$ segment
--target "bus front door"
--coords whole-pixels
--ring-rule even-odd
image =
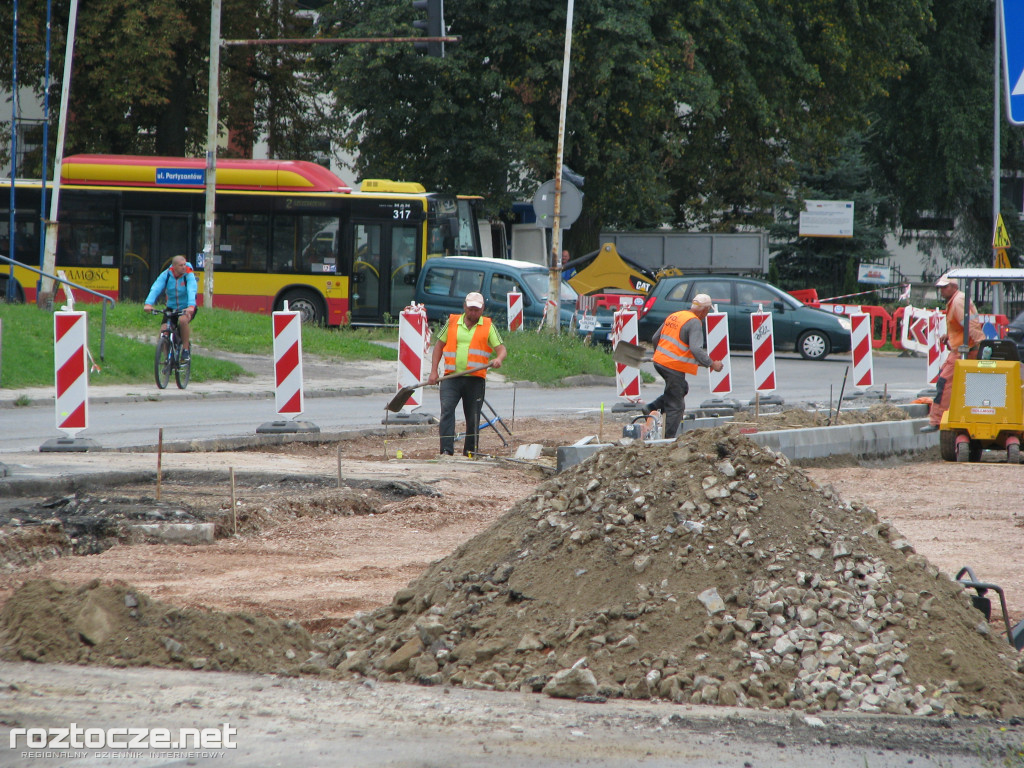
[[[189,235],[189,221],[187,215],[146,214],[125,214],[123,218],[123,248],[120,274],[121,280],[120,299],[142,303],[146,298],[153,282],[161,271],[169,267],[172,257],[180,254],[192,261],[189,257],[193,250]]]
[[[419,228],[413,225],[369,224],[355,223],[354,228],[354,244],[350,299],[351,320],[353,324],[381,324],[386,320],[397,321],[399,314],[412,300],[416,278]]]

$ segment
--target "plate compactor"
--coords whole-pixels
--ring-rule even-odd
[[[956,359],[953,380],[946,385],[951,387],[950,407],[943,415],[940,427],[940,452],[945,461],[976,462],[981,460],[983,450],[1004,450],[1009,464],[1020,463],[1021,443],[1024,438],[1024,400],[1022,396],[1021,366],[1015,344],[1010,340],[988,339],[979,344],[979,359]]]

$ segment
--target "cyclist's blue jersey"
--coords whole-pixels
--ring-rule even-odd
[[[167,304],[171,309],[179,310],[196,306],[197,284],[196,278],[190,265],[186,265],[186,270],[180,278],[175,278],[170,268],[164,271],[155,281],[144,303],[150,305],[155,304],[160,296],[166,292]]]

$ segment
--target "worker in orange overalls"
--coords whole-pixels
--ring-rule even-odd
[[[471,456],[477,452],[479,435],[480,415],[485,394],[486,368],[470,374],[440,380],[438,372],[439,363],[444,359],[444,375],[458,374],[479,366],[500,368],[507,354],[506,349],[490,318],[483,316],[484,298],[479,292],[470,292],[464,300],[464,312],[460,315],[452,314],[438,335],[432,354],[431,372],[427,384],[440,383],[440,454],[454,455],[455,427],[455,408],[461,399],[466,423],[464,455]]]
[[[699,366],[707,367],[717,372],[722,370],[723,363],[712,360],[704,347],[704,335],[703,322],[712,308],[712,299],[706,294],[698,294],[692,299],[691,309],[672,313],[653,336],[652,341],[656,346],[653,358],[654,367],[666,384],[663,394],[650,403],[643,406],[645,416],[656,410],[664,411],[664,437],[671,439],[676,437],[685,408],[685,396],[689,390],[684,374],[696,374]]]
[[[947,301],[945,313],[946,321],[946,333],[940,337],[940,344],[951,350],[943,364],[936,385],[936,396],[929,410],[929,425],[922,428],[920,432],[933,432],[938,430],[944,413],[948,410],[951,399],[951,388],[954,372],[955,362],[959,355],[959,348],[964,344],[964,309],[965,295],[960,290],[956,280],[943,275],[935,284],[939,289],[940,296]],[[985,336],[976,308],[972,302],[970,308],[971,315],[968,359],[976,359],[978,346]]]

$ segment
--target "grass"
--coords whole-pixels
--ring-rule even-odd
[[[153,356],[159,318],[144,313],[140,304],[122,303],[108,309],[103,361],[100,356],[102,306],[96,304],[77,306],[88,313],[88,346],[98,370],[92,370],[90,384],[153,384]],[[614,362],[605,347],[585,345],[575,336],[530,332],[503,333],[509,354],[501,373],[511,379],[556,386],[566,376],[585,374],[614,376]],[[0,303],[0,388],[9,389],[54,385],[53,316],[33,305]],[[215,358],[216,351],[272,355],[272,321],[269,315],[202,308],[193,325],[193,341],[208,354],[198,353],[192,372],[192,381],[234,381],[247,375],[239,365]],[[302,334],[303,353],[327,359],[350,360],[370,359],[397,360],[397,349],[375,342],[398,342],[398,327],[368,329],[303,327]]]

